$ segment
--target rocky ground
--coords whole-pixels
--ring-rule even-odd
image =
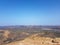
[[[60,45],[60,38],[55,38],[45,37],[41,37],[37,35],[39,34],[35,34],[33,35],[28,37],[21,41],[12,42],[8,44],[5,45]]]
[[[21,32],[19,31],[15,32],[17,31],[13,32],[15,31],[5,30],[0,30],[0,45],[60,45],[60,32],[54,32],[54,33],[49,31],[37,32],[39,33],[33,32],[32,33],[26,32]]]

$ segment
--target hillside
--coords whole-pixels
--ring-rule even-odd
[[[56,29],[58,27],[54,26],[56,27],[51,26],[53,27],[49,26],[44,27],[46,26],[5,26],[7,27],[3,26],[5,27],[0,27],[1,31],[0,29],[0,45],[60,45],[59,42],[60,44],[59,40],[60,42],[60,30]],[[52,30],[52,28],[53,28],[53,29]],[[3,29],[3,30],[2,31],[2,29]]]
[[[47,37],[42,37],[36,36],[39,34],[35,34],[31,36],[30,36],[25,39],[21,41],[12,42],[12,43],[6,45],[60,45],[60,38],[55,38],[55,39]]]

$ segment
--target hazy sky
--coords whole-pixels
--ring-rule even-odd
[[[0,26],[3,25],[60,25],[60,0],[0,0]]]

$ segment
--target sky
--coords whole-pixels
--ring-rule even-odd
[[[11,25],[60,25],[60,0],[0,0],[0,26]]]

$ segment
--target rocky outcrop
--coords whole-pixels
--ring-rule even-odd
[[[31,36],[30,36],[25,39],[21,41],[12,42],[12,43],[6,45],[60,45],[60,38],[57,38],[55,39],[47,37],[43,37],[37,36],[39,34],[35,34]]]

